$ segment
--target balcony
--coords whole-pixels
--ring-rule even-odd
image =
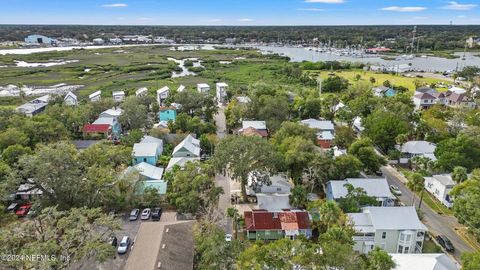
[[[374,242],[375,237],[373,236],[354,236],[352,237],[354,241],[359,242]]]

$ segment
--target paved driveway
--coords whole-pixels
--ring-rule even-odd
[[[472,252],[475,250],[467,243],[455,232],[454,228],[464,226],[458,223],[456,217],[441,215],[434,211],[426,204],[422,202],[421,210],[423,217],[422,221],[428,228],[430,233],[436,236],[440,234],[448,237],[451,241],[455,248],[455,252],[452,254],[455,259],[460,262],[460,257],[463,252]],[[388,183],[398,186],[402,193],[402,195],[398,198],[406,205],[412,205],[412,202],[414,194],[405,186],[406,180],[397,170],[390,166],[383,166],[381,169],[387,179]],[[419,198],[416,199],[416,200],[417,207]]]

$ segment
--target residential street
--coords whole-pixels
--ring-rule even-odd
[[[224,175],[219,174],[215,175],[216,185],[223,188],[224,192],[219,199],[219,205],[218,207],[220,211],[226,214],[227,210],[231,205],[230,192],[230,179]],[[217,129],[217,135],[219,139],[225,138],[226,133],[226,121],[223,107],[219,106],[217,114],[215,116],[215,121]],[[232,225],[232,220],[226,217],[224,220],[224,224],[226,233],[232,234],[233,230]]]
[[[456,217],[441,215],[432,210],[426,203],[422,203],[421,210],[423,217],[422,221],[428,228],[430,233],[434,235],[445,235],[450,239],[455,249],[453,256],[460,263],[460,257],[463,252],[471,252],[475,250],[467,243],[455,232],[454,228],[464,226],[458,223]],[[412,205],[414,193],[405,186],[407,179],[394,168],[390,166],[383,166],[381,169],[389,184],[397,185],[403,194],[398,198],[406,205]],[[416,199],[416,200],[417,207],[419,198]]]

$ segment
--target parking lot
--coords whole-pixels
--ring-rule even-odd
[[[162,213],[160,221],[145,220],[141,220],[140,217],[135,221],[128,221],[128,212],[121,218],[122,222],[122,229],[116,233],[116,236],[119,244],[123,236],[129,236],[132,242],[131,248],[135,248],[134,247],[135,238],[142,222],[171,222],[176,220],[176,212],[172,211],[168,212],[167,211]],[[85,269],[92,270],[96,269],[101,270],[112,270],[123,269],[130,253],[130,249],[126,254],[119,255],[119,254],[115,252],[115,257],[103,263],[99,264],[92,260],[84,261],[80,263],[73,265],[68,269]]]

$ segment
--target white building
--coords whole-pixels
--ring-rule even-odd
[[[64,104],[68,106],[74,106],[78,105],[78,101],[77,96],[70,91],[65,95],[64,100]]]
[[[269,177],[269,183],[267,184],[257,183],[257,181],[252,181],[256,178],[253,174],[249,174],[247,182],[247,195],[255,195],[258,193],[271,193],[290,194],[291,189],[295,186],[290,182],[285,174],[280,174],[274,175]]]
[[[228,85],[228,84],[221,82],[217,83],[216,84],[216,99],[218,103],[224,103],[227,96],[227,92],[226,92]]]
[[[355,241],[354,250],[366,254],[376,247],[378,247],[390,253],[421,253],[425,236],[428,229],[419,219],[414,207],[364,207],[361,213],[347,213],[353,224],[355,232],[353,239]]]
[[[140,87],[142,88],[137,89],[135,93],[137,97],[144,96],[148,94],[148,88],[144,87]]]
[[[157,101],[160,107],[161,106],[162,106],[165,100],[168,98],[170,90],[168,86],[165,86],[158,90],[157,91]]]
[[[449,194],[450,192],[456,184],[453,180],[450,174],[444,174],[440,175],[434,175],[431,177],[424,177],[425,181],[425,186],[426,190],[430,193],[436,198],[444,205],[449,208],[453,206],[453,200]]]
[[[89,98],[91,102],[93,102],[100,101],[101,99],[101,90],[100,90],[98,91],[97,91],[89,95]]]
[[[48,105],[48,103],[50,100],[50,95],[44,95],[44,96],[37,98],[22,105],[16,108],[16,111],[24,114],[27,116],[31,117],[45,110],[45,109]]]
[[[396,198],[391,192],[388,184],[386,178],[348,178],[344,180],[328,181],[326,189],[326,196],[327,200],[338,200],[345,197],[348,193],[346,185],[350,184],[355,188],[361,188],[365,191],[368,196],[376,198],[379,204],[378,206],[393,206]]]
[[[29,44],[46,44],[51,45],[56,43],[57,42],[55,39],[51,38],[41,35],[30,35],[26,37],[24,41]]]
[[[394,270],[451,270],[460,270],[460,266],[455,262],[447,255],[442,253],[438,254],[403,254],[393,253],[388,255],[390,255],[395,264]]]
[[[177,92],[182,92],[187,88],[183,85],[180,85],[177,89]]]
[[[200,141],[189,134],[188,136],[173,149],[172,157],[169,162],[166,170],[168,171],[172,169],[176,165],[181,166],[179,167],[184,167],[187,162],[192,162],[200,160],[200,156],[201,150],[200,145]]]
[[[112,94],[113,98],[115,102],[120,102],[124,100],[125,98],[125,92],[123,91],[114,91]]]
[[[426,141],[409,141],[404,144],[401,147],[397,146],[397,149],[399,149],[401,153],[400,163],[405,164],[412,158],[416,156],[422,156],[428,158],[433,161],[437,160],[434,154],[436,147],[435,143],[431,143]]]
[[[208,84],[204,83],[199,83],[201,84],[197,84],[197,88],[198,92],[205,94],[209,94],[208,93],[210,90],[210,86]]]
[[[93,39],[93,44],[98,45],[102,45],[104,44],[104,40],[100,38],[97,38]]]

